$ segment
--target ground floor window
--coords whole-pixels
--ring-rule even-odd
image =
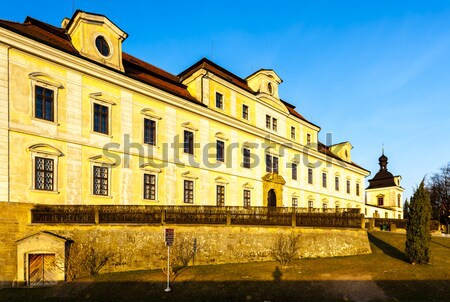
[[[224,206],[225,204],[225,186],[221,185],[217,185],[216,188],[216,196],[217,206]]]
[[[251,191],[249,190],[244,190],[243,195],[244,200],[243,201],[243,206],[246,208],[250,207],[251,201]]]
[[[93,167],[93,194],[95,195],[108,196],[109,194],[109,174],[108,167],[94,166]]]
[[[152,174],[144,174],[144,194],[143,198],[149,200],[156,200],[156,175]]]
[[[194,181],[190,180],[184,180],[184,203],[194,204]]]

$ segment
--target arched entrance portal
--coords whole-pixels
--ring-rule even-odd
[[[277,205],[277,200],[276,193],[274,189],[270,189],[268,192],[268,206],[271,207],[276,207]]]

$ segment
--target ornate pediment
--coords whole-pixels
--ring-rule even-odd
[[[228,184],[229,182],[224,178],[220,176],[219,176],[215,178],[215,182],[221,184]]]
[[[31,152],[39,153],[48,155],[57,156],[63,156],[64,154],[58,149],[52,146],[47,144],[42,143],[40,144],[35,144],[29,147],[28,150]]]
[[[150,163],[145,163],[141,165],[140,164],[140,169],[145,171],[157,173],[161,173],[162,170],[158,168],[152,167]]]
[[[187,171],[183,173],[180,175],[184,178],[191,179],[198,179],[198,176],[196,175],[191,171]]]
[[[28,75],[29,79],[33,80],[37,82],[41,83],[58,88],[63,88],[63,86],[61,83],[51,76],[47,74],[40,72],[33,72]]]
[[[103,155],[99,155],[91,157],[90,156],[89,161],[90,161],[94,163],[110,166],[114,166],[116,164],[115,161],[114,161],[107,157]]]
[[[268,173],[262,177],[263,182],[264,181],[276,183],[284,185],[286,182],[284,178],[280,175],[277,173]]]

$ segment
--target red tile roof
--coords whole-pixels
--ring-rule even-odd
[[[205,106],[188,92],[187,87],[181,83],[185,79],[200,69],[204,69],[248,92],[252,94],[257,94],[248,85],[246,80],[239,77],[213,62],[205,58],[200,60],[184,71],[177,76],[163,70],[126,53],[122,53],[123,64],[125,71],[123,74],[131,78],[150,85],[202,106]],[[122,73],[100,63],[80,55],[73,45],[65,29],[56,27],[33,18],[27,17],[23,23],[0,20],[0,27],[4,28],[72,55],[76,56],[114,71]],[[314,125],[296,111],[294,106],[282,100],[290,114],[302,120]]]
[[[324,144],[320,142],[318,142],[318,151],[324,154],[340,161],[346,164],[349,164],[353,166],[368,172],[370,172],[369,170],[365,169],[362,167],[353,162],[347,162],[342,159],[338,156],[331,152],[330,148]]]
[[[205,106],[189,94],[185,85],[181,84],[178,77],[123,52],[122,57],[126,76],[173,94],[194,103]],[[73,46],[71,42],[70,37],[66,34],[65,29],[55,27],[30,17],[27,17],[24,23],[20,23],[2,20],[0,20],[0,27],[7,29],[24,36],[52,47],[102,66],[109,69],[108,67],[80,55],[78,51]],[[113,70],[117,72],[121,71]]]

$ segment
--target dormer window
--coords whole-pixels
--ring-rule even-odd
[[[102,55],[107,58],[110,54],[111,53],[109,44],[103,36],[98,36],[95,41],[97,49],[100,53]]]
[[[268,89],[269,94],[272,95],[273,95],[273,88],[272,83],[269,82],[267,87]]]

